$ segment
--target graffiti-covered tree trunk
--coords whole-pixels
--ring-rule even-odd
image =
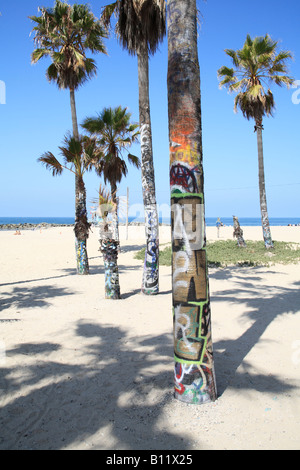
[[[259,173],[259,184],[260,204],[262,225],[263,235],[265,246],[268,249],[273,248],[274,246],[271,235],[267,206],[267,202],[265,185],[264,162],[263,153],[262,132],[263,128],[262,124],[262,120],[256,120],[255,130],[257,134],[258,161]]]
[[[246,245],[245,241],[243,237],[243,231],[240,226],[240,224],[237,217],[235,216],[233,216],[234,227],[233,236],[237,239],[237,243],[239,247],[246,247]]]
[[[113,205],[114,205],[112,217],[113,217],[112,228],[109,227],[107,219],[107,213],[103,213],[103,221],[100,225],[100,250],[103,256],[105,275],[105,299],[120,299],[120,291],[118,265],[117,262],[118,261],[119,243],[118,223],[117,200],[116,191],[117,193],[117,187],[115,183],[111,183],[111,194]]]
[[[117,187],[117,185],[114,181],[111,184],[111,196],[114,208],[113,209],[112,216],[113,220],[112,225],[112,237],[118,244],[119,242],[119,229],[118,208]]]
[[[151,122],[150,115],[149,82],[149,63],[147,45],[138,52],[138,70],[139,92],[139,112],[140,124],[141,146],[141,164],[142,180],[143,198],[145,214],[145,227],[146,243],[145,258],[142,285],[142,293],[150,295],[157,294],[159,290],[159,227],[156,200],[152,142]]]
[[[120,299],[120,292],[119,277],[117,261],[118,257],[118,253],[119,243],[112,238],[112,233],[109,229],[105,228],[105,222],[104,226],[100,226],[100,250],[103,256],[104,265],[105,273],[105,299]]]
[[[87,249],[87,239],[89,235],[89,228],[86,205],[86,192],[84,183],[77,173],[75,175],[75,223],[74,227],[75,237],[75,244],[77,268],[77,274],[84,275],[89,274],[89,269]],[[74,139],[79,140],[79,134],[76,108],[75,95],[75,91],[71,87],[70,92],[70,100],[73,134]]]
[[[87,241],[89,234],[90,225],[88,221],[86,205],[86,191],[84,183],[82,179],[77,174],[76,177],[75,202],[75,223],[74,227],[75,237],[76,254],[77,266],[77,273],[83,275],[89,274],[89,266],[87,252]]]
[[[172,272],[175,366],[175,397],[183,402],[200,404],[213,401],[217,398],[213,358],[209,285],[207,262],[204,210],[202,150],[201,108],[200,97],[200,74],[197,47],[197,35],[196,0],[167,0],[168,34],[168,101],[170,152],[170,182],[172,213]]]

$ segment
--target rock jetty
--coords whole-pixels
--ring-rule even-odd
[[[27,223],[13,224],[7,223],[9,224],[0,224],[0,230],[27,230],[46,229],[52,227],[69,227],[75,225],[73,224],[65,224],[45,223],[34,224],[32,223]]]

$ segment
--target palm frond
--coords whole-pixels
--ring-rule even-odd
[[[225,49],[225,53],[230,57],[231,57],[232,61],[236,68],[239,64],[239,61],[237,53],[232,49]]]
[[[64,136],[63,144],[65,145],[59,147],[60,151],[64,158],[66,163],[70,163],[75,164],[75,163],[80,157],[82,153],[82,143],[80,139],[79,141],[69,134],[68,134]]]
[[[104,123],[102,118],[99,116],[98,116],[94,118],[92,117],[87,117],[83,122],[81,125],[81,127],[82,127],[90,133],[93,134],[100,134],[102,131],[104,127]]]
[[[132,163],[138,170],[141,166],[141,163],[139,158],[136,156],[132,154],[128,153],[127,157],[131,164]]]
[[[100,184],[99,187],[98,194],[98,198],[95,202],[99,203],[98,204],[98,209],[97,209],[101,217],[107,217],[108,214],[114,211],[116,207],[116,203],[114,201],[116,194],[117,193],[113,193],[106,189],[106,187],[105,187]]]
[[[51,152],[45,152],[42,156],[37,159],[37,161],[42,163],[48,170],[52,171],[52,176],[56,176],[61,174],[63,171],[63,167],[61,164]]]
[[[294,80],[294,78],[288,76],[272,75],[272,81],[278,85],[280,87],[285,85],[288,89],[293,84]]]
[[[40,48],[36,48],[31,55],[31,62],[34,63],[38,62],[41,58],[48,56],[49,56],[50,52],[50,51]]]
[[[87,170],[87,171],[91,171],[94,167],[99,157],[99,151],[97,145],[96,139],[85,136],[85,137],[82,138],[83,148],[82,162],[83,164],[83,172]]]
[[[58,77],[59,77],[59,73],[57,68],[55,64],[53,63],[47,68],[46,75],[46,76],[49,82],[51,82],[53,81],[57,83]]]
[[[105,6],[102,10],[101,16],[100,18],[103,24],[107,29],[111,27],[111,19],[113,15],[117,16],[118,8],[118,1],[117,1],[113,3]]]
[[[110,5],[107,9],[103,11],[103,19],[104,23],[110,26],[110,19],[113,12],[115,12],[117,17],[117,23],[115,29],[117,36],[122,47],[127,50],[130,54],[135,55],[142,49],[146,48],[149,54],[154,54],[166,33],[166,4],[165,0],[129,0],[125,1],[118,1]]]

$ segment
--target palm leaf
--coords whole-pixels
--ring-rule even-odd
[[[50,52],[50,51],[40,48],[38,48],[34,50],[31,56],[31,62],[34,63],[38,62],[40,59],[46,56],[49,56]]]
[[[132,154],[128,153],[127,158],[128,156],[128,159],[135,167],[139,169],[141,167],[141,163],[138,157]]]
[[[117,15],[118,7],[118,1],[114,2],[114,3],[104,6],[101,15],[101,20],[104,26],[107,28],[111,27],[111,18],[114,14],[115,16]]]
[[[63,171],[63,167],[61,164],[51,152],[46,152],[40,157],[39,157],[37,161],[42,163],[48,170],[52,171],[52,175],[55,176],[60,175]]]
[[[98,198],[97,202],[98,204],[98,210],[101,216],[102,217],[106,217],[108,213],[112,212],[115,210],[116,204],[115,205],[113,194],[108,190],[100,184],[98,192]]]

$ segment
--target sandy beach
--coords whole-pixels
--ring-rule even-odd
[[[171,267],[160,266],[160,294],[151,298],[140,293],[143,263],[133,258],[135,253],[144,246],[144,227],[130,225],[126,239],[126,229],[123,225],[120,229],[121,249],[119,261],[121,300],[105,300],[104,295],[104,274],[102,257],[98,249],[98,231],[94,228],[88,242],[90,276],[77,276],[75,266],[74,234],[72,227],[24,230],[18,236],[12,231],[0,231],[1,256],[0,305],[0,449],[67,450],[151,450],[300,449],[300,265],[276,265],[269,267],[234,267],[209,269],[214,352],[218,397],[216,402],[200,406],[183,404],[173,398],[173,353],[171,283]],[[272,239],[300,243],[300,227],[272,227]],[[261,227],[243,227],[245,240],[263,239]],[[170,227],[160,227],[160,245],[170,242]],[[232,227],[221,227],[220,239],[232,238]],[[207,240],[217,239],[216,227],[207,227]]]

